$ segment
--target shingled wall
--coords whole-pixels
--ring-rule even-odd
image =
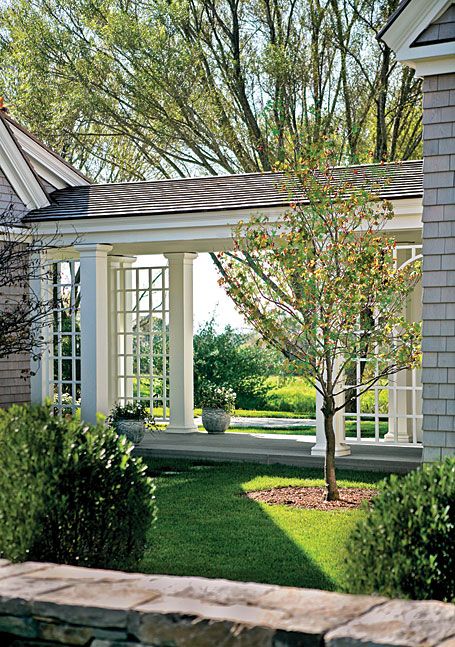
[[[29,356],[22,354],[20,355],[12,355],[6,358],[0,360],[0,407],[4,407],[14,403],[24,403],[30,401],[30,380],[27,374],[30,364]],[[15,193],[1,169],[0,170],[0,214],[6,210],[12,208],[14,213],[19,216],[26,212],[26,208]],[[8,296],[16,296],[18,288],[0,288],[0,308],[2,300]]]
[[[455,73],[424,78],[424,169],[423,250],[424,254],[423,295],[423,429],[424,461],[437,461],[445,456],[455,454],[455,187]]]

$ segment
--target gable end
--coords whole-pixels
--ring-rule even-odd
[[[435,20],[425,29],[424,29],[410,46],[411,47],[418,47],[435,44],[455,41],[455,4],[452,4],[439,18]]]

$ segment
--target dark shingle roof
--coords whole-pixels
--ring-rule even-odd
[[[82,186],[62,189],[51,193],[52,205],[30,212],[24,219],[36,221],[142,216],[248,209],[260,210],[269,207],[287,206],[290,200],[290,194],[282,189],[283,182],[291,182],[280,173],[254,173],[246,174],[179,179]],[[391,199],[403,199],[423,196],[422,160],[392,163],[342,167],[333,168],[334,179],[360,185],[378,185],[380,197]]]

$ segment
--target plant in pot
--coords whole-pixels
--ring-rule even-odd
[[[116,431],[119,434],[125,435],[133,444],[139,444],[143,438],[146,427],[153,422],[150,417],[144,404],[140,402],[131,402],[124,405],[116,404],[111,411],[107,421]]]
[[[202,424],[208,433],[224,433],[229,426],[231,419],[231,415],[234,411],[236,394],[231,388],[217,386],[210,383],[206,383],[203,388],[201,397],[202,413]]]

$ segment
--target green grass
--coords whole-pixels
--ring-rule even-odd
[[[291,426],[274,429],[270,429],[255,427],[253,423],[251,426],[239,428],[234,426],[229,428],[228,432],[245,433],[252,433],[293,435],[316,435],[315,426],[289,427]],[[369,438],[373,439],[375,436],[375,429],[374,422],[370,421],[362,421],[361,426],[361,430],[362,438]],[[355,421],[346,421],[346,437],[351,438],[356,438],[356,425]],[[388,422],[379,422],[379,432],[380,438],[384,437],[388,429]],[[203,426],[198,428],[202,430]]]
[[[278,418],[300,418],[311,417],[297,412],[279,411],[257,410],[236,409],[233,415],[235,416],[255,418],[261,417]],[[155,407],[153,410],[153,415],[158,418],[163,416],[163,407]],[[200,416],[203,411],[199,408],[194,408],[194,416]],[[169,409],[167,409],[167,413],[169,416]]]
[[[158,521],[150,534],[150,543],[139,570],[143,572],[213,577],[335,590],[341,589],[344,581],[343,547],[354,524],[363,512],[358,510],[323,512],[257,503],[241,496],[244,491],[289,485],[322,485],[321,470],[274,465],[269,466],[243,463],[211,463],[165,459],[147,459],[151,473],[156,476],[157,488]],[[379,474],[339,471],[339,484],[346,486],[367,486],[376,487],[381,478]]]

